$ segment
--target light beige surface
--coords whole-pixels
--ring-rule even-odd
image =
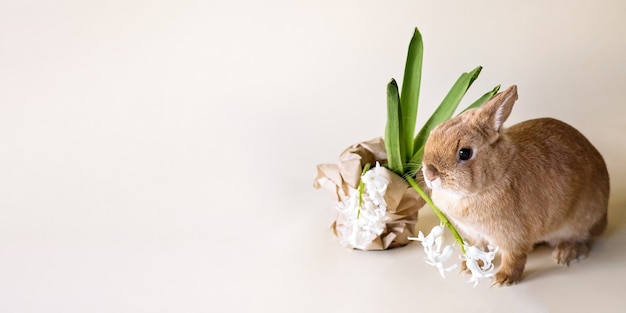
[[[623,92],[626,79],[626,5],[621,1],[299,1],[2,1],[0,10],[0,312],[567,312],[613,312],[623,310],[626,249],[626,162],[626,108]],[[450,274],[446,281],[422,261],[424,254],[417,244],[387,252],[362,252],[343,249],[328,230],[331,203],[327,193],[311,188],[315,164],[333,161],[347,145],[382,135],[385,122],[385,85],[391,77],[401,79],[408,42],[414,26],[421,28],[426,46],[421,111],[428,115],[461,72],[483,64],[484,70],[467,97],[475,98],[498,83],[519,85],[520,98],[510,122],[547,115],[569,122],[587,135],[605,157],[612,179],[609,231],[597,240],[589,258],[568,268],[555,266],[545,248],[531,255],[523,283],[512,288],[490,289],[485,281],[474,290],[462,275]],[[420,229],[427,230],[437,221],[426,208],[420,212]]]

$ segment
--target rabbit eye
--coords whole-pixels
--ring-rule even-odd
[[[460,161],[466,161],[471,159],[473,155],[473,152],[471,148],[461,148],[458,152],[458,157]]]

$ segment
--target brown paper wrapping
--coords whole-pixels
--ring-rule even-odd
[[[389,182],[384,198],[387,203],[387,216],[391,219],[386,222],[385,230],[370,243],[364,247],[355,247],[347,245],[351,248],[367,250],[383,250],[403,246],[409,243],[408,237],[416,235],[416,225],[418,218],[418,210],[425,205],[425,201],[416,193],[404,179],[384,167],[383,175]],[[373,167],[376,162],[386,163],[386,156],[384,141],[380,136],[371,140],[353,145],[341,153],[337,164],[321,164],[317,166],[317,174],[314,181],[314,187],[327,189],[335,201],[343,201],[348,197],[349,187],[357,190],[364,165],[369,163]],[[334,216],[330,228],[337,237],[341,236],[337,230],[347,219],[333,207]],[[421,177],[417,177],[418,183],[423,185]]]

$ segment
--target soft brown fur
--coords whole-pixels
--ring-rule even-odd
[[[553,256],[558,264],[569,265],[570,261],[586,256],[589,249],[590,235],[600,235],[606,227],[609,190],[609,177],[603,157],[580,132],[563,122],[549,118],[529,120],[506,128],[501,126],[508,117],[517,98],[517,88],[513,85],[486,103],[481,108],[470,110],[441,124],[432,131],[426,143],[423,161],[423,175],[431,190],[433,200],[471,244],[484,247],[488,244],[500,247],[502,262],[494,281],[494,285],[510,285],[521,280],[528,254],[536,243],[545,242],[554,247]],[[465,147],[474,148],[472,158],[466,161],[459,161],[458,150]]]

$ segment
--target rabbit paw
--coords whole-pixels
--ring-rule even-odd
[[[587,255],[589,251],[588,243],[585,242],[568,241],[564,242],[561,242],[556,245],[552,253],[552,255],[557,264],[569,266],[571,261],[578,261],[584,259]]]

